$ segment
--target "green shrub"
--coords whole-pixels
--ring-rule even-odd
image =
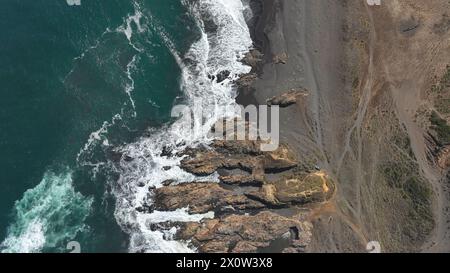
[[[430,118],[431,125],[431,129],[435,131],[437,134],[438,140],[442,146],[450,143],[450,127],[447,123],[446,120],[442,119],[437,112],[433,111]]]

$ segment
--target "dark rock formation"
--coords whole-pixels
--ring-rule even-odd
[[[257,78],[257,74],[255,73],[250,73],[248,74],[243,76],[236,82],[238,86],[239,87],[244,89],[246,88],[250,88],[253,83]]]
[[[273,61],[276,64],[286,64],[288,60],[288,56],[287,53],[283,52],[283,53],[278,54],[274,56]]]
[[[264,183],[264,176],[250,175],[232,175],[228,176],[220,176],[219,178],[222,183],[230,185],[247,186],[262,186]]]
[[[251,252],[256,253],[262,249],[266,249],[270,250],[272,243],[278,240],[282,240],[286,242],[282,249],[272,251],[303,252],[311,239],[311,224],[305,221],[301,221],[299,217],[288,218],[268,211],[264,211],[253,216],[245,215],[232,215],[219,219],[206,220],[199,223],[183,223],[177,235],[178,239],[189,240],[201,252],[213,253],[236,252]]]
[[[257,191],[247,193],[247,196],[263,203],[269,206],[274,207],[292,206],[292,205],[322,202],[326,201],[331,198],[335,190],[334,184],[326,174],[322,172],[316,172],[318,173],[309,174],[303,177],[297,175],[293,175],[290,177],[281,179],[275,182],[266,183]]]
[[[278,96],[273,97],[267,100],[267,105],[271,106],[273,105],[277,105],[281,107],[287,107],[297,103],[298,99],[302,97],[304,97],[308,95],[308,91],[307,90],[303,88],[298,88],[300,89],[292,89],[289,91]]]
[[[206,213],[210,211],[214,211],[219,214],[220,214],[226,211],[233,211],[254,210],[266,207],[261,203],[255,200],[250,199],[242,194],[237,194],[230,190],[224,189],[217,183],[205,183],[189,183],[163,187],[155,190],[154,200],[155,202],[155,209],[162,211],[171,211],[182,208],[189,207],[189,213],[195,214],[200,213]]]
[[[191,173],[202,176],[210,175],[221,168],[228,169],[239,169],[254,173],[260,170],[265,170],[269,172],[281,172],[295,167],[299,164],[287,146],[282,145],[275,151],[263,154],[255,147],[260,147],[254,141],[229,141],[221,143],[222,147],[230,147],[229,152],[225,153],[219,149],[214,151],[200,151],[196,153],[191,153],[191,157],[183,160],[181,163],[181,167],[185,170]],[[215,145],[219,145],[218,141]],[[259,155],[254,155],[259,153]]]
[[[229,77],[230,73],[230,71],[226,70],[219,72],[216,77],[218,83],[220,83],[227,79]]]
[[[244,63],[250,66],[255,69],[263,62],[264,55],[258,50],[257,49],[253,49],[245,55],[244,59],[242,60],[243,62]]]

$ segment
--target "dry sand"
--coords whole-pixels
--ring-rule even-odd
[[[424,137],[426,130],[414,122],[419,107],[428,101],[422,95],[430,85],[430,79],[449,62],[449,33],[437,35],[429,31],[441,16],[440,10],[448,9],[449,3],[443,0],[421,1],[408,0],[391,2],[380,7],[368,7],[364,1],[332,0],[266,0],[253,31],[255,43],[265,55],[266,63],[260,70],[260,77],[254,84],[255,93],[241,95],[237,102],[265,104],[267,98],[281,94],[293,88],[306,87],[311,93],[305,100],[290,108],[282,109],[280,120],[280,136],[298,155],[302,161],[319,166],[337,181],[338,193],[332,202],[315,209],[311,215],[314,226],[314,237],[309,252],[363,252],[368,241],[380,241],[383,251],[450,251],[448,218],[448,196],[444,196],[446,179],[441,179],[441,174],[427,158],[427,147]],[[399,177],[391,177],[386,168],[393,164],[402,171]],[[274,57],[287,55],[286,64],[274,64]],[[408,191],[412,181],[421,188],[416,192]],[[405,32],[411,24],[415,26],[420,21],[420,28]],[[427,187],[433,190],[428,196]]]

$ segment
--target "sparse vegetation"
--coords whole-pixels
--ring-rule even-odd
[[[411,146],[411,140],[409,136],[405,134],[395,134],[392,139],[392,143],[393,143],[402,150],[406,152],[410,157],[415,159],[415,156]]]
[[[437,111],[441,114],[445,115],[449,115],[450,113],[450,65],[448,65],[446,69],[446,71],[442,77],[437,83],[432,86],[431,91],[434,96],[435,96],[434,101],[435,107]]]
[[[450,127],[447,123],[447,121],[441,118],[437,112],[433,111],[430,118],[431,125],[431,129],[436,132],[438,140],[440,145],[445,145],[450,143]]]
[[[404,229],[405,233],[412,241],[419,242],[424,239],[424,234],[428,234],[432,229],[434,225],[434,221],[431,211],[431,206],[432,192],[427,182],[419,174],[417,164],[409,161],[402,162],[390,161],[382,165],[382,173],[387,184],[394,189],[399,190],[401,196],[406,203],[408,208],[406,212],[407,216],[404,223],[406,228]]]

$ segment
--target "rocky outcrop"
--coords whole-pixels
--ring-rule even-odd
[[[264,183],[264,177],[263,175],[257,176],[259,175],[231,175],[227,176],[220,176],[219,179],[222,183],[229,185],[246,186],[262,186]]]
[[[297,103],[297,102],[301,97],[305,97],[309,95],[307,90],[303,88],[298,88],[300,89],[291,89],[290,91],[286,92],[281,95],[273,97],[267,100],[267,105],[271,106],[273,105],[277,105],[281,107],[287,107]]]
[[[257,49],[253,49],[245,55],[242,61],[246,64],[250,66],[255,69],[263,62],[264,55],[258,50]]]
[[[247,210],[255,210],[264,208],[265,206],[258,201],[250,199],[244,195],[235,193],[231,190],[224,189],[217,183],[202,182],[204,183],[189,183],[163,187],[155,190],[154,197],[155,209],[162,211],[173,211],[177,209],[188,207],[188,212],[192,214],[202,214],[211,211],[215,211],[218,215],[228,211],[235,212]]]
[[[177,235],[177,239],[188,240],[201,252],[213,253],[238,252],[254,253],[266,250],[272,252],[303,252],[311,239],[311,225],[309,222],[300,220],[300,216],[290,218],[284,217],[272,212],[264,211],[252,216],[248,215],[230,215],[220,219],[205,220],[200,223],[186,223],[182,225]]]
[[[273,57],[273,62],[276,64],[286,64],[288,60],[288,56],[287,53],[283,52],[283,53],[278,54]]]
[[[198,176],[207,176],[218,172],[220,182],[198,182],[178,184],[171,180],[165,181],[162,188],[153,189],[151,195],[153,202],[148,206],[143,206],[142,210],[174,211],[185,207],[190,214],[202,214],[213,211],[215,218],[199,222],[175,223],[170,222],[155,224],[150,228],[157,230],[169,230],[176,226],[178,230],[175,239],[188,241],[201,252],[303,252],[311,240],[311,224],[305,220],[305,215],[297,215],[297,206],[306,204],[319,203],[329,200],[335,191],[333,183],[325,173],[320,172],[312,173],[299,162],[290,147],[282,143],[276,151],[261,151],[262,140],[236,140],[234,130],[224,132],[212,129],[212,134],[220,134],[228,140],[216,140],[208,147],[190,148],[176,155],[185,156],[180,165],[183,170]],[[299,97],[308,95],[304,89],[293,90],[267,101],[269,105],[279,105],[283,107],[296,103]],[[290,216],[283,216],[276,212],[284,207]],[[243,122],[248,133],[252,124]],[[226,120],[221,120],[223,126]]]
[[[250,73],[248,74],[243,76],[239,79],[238,79],[236,83],[237,83],[238,87],[243,89],[250,88],[253,83],[257,78],[257,74],[255,73]]]
[[[253,173],[257,173],[263,170],[274,173],[284,171],[296,167],[298,163],[289,148],[285,145],[281,145],[276,151],[264,153],[260,152],[258,142],[250,141],[229,141],[225,142],[216,142],[215,146],[220,149],[212,151],[191,151],[190,156],[181,162],[181,167],[185,170],[191,173],[202,176],[210,175],[220,169],[239,169]]]
[[[335,190],[334,182],[323,172],[318,172],[306,175],[301,175],[297,174],[279,180],[275,182],[266,182],[258,191],[254,191],[246,194],[250,198],[257,200],[271,207],[282,207],[296,205],[301,205],[311,203],[318,203],[326,201],[331,198]]]

